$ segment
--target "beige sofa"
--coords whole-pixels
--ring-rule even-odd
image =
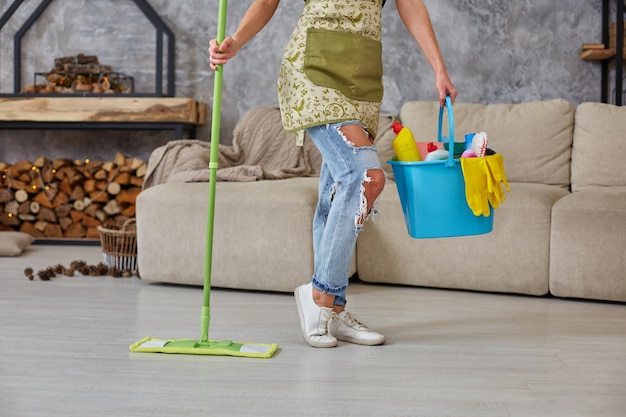
[[[414,239],[408,236],[390,165],[384,164],[391,176],[377,206],[381,214],[376,222],[369,222],[357,242],[353,270],[361,280],[368,282],[497,292],[626,301],[626,171],[622,168],[626,154],[626,108],[597,103],[585,103],[576,108],[563,99],[529,103],[485,105],[458,103],[454,106],[456,140],[461,141],[464,133],[487,131],[491,147],[503,155],[511,189],[504,204],[495,212],[493,232],[484,235],[436,239]],[[212,284],[219,287],[291,292],[296,286],[311,279],[313,264],[311,221],[317,198],[317,178],[299,177],[290,179],[217,183]],[[166,183],[147,188],[137,199],[138,251],[139,268],[143,279],[193,285],[202,285],[208,185],[204,183]],[[400,111],[399,118],[422,141],[436,141],[439,106],[429,102],[407,102]],[[382,161],[393,157],[391,129],[383,129],[375,141]]]

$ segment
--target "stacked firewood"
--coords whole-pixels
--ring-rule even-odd
[[[18,230],[32,235],[37,238],[99,238],[98,226],[118,226],[135,216],[135,206],[136,196],[140,193],[147,167],[146,162],[136,158],[129,158],[118,152],[113,161],[104,162],[100,161],[38,158],[33,161],[24,160],[11,165],[0,162],[0,230]]]
[[[46,74],[39,73],[35,74],[46,78],[39,80],[35,79],[36,83],[25,86],[21,93],[25,94],[78,93],[88,93],[107,94],[132,92],[132,85],[127,85],[129,80],[125,75],[112,72],[111,65],[101,65],[97,56],[93,55],[85,55],[81,53],[75,56],[60,57],[55,59],[55,66]]]

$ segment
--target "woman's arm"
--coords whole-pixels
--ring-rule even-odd
[[[209,48],[210,58],[210,67],[215,70],[217,65],[222,65],[235,56],[240,48],[244,46],[247,42],[263,29],[273,16],[278,6],[280,0],[255,0],[249,7],[241,21],[237,30],[231,37],[226,37],[218,46],[217,39],[211,39]]]
[[[439,94],[440,105],[444,106],[446,94],[450,96],[453,102],[457,95],[457,91],[449,77],[440,51],[427,9],[421,0],[396,0],[398,12],[404,24],[407,28],[409,32],[421,48],[427,60],[433,69],[435,76],[435,87]]]

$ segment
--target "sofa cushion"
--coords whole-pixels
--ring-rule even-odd
[[[506,171],[509,181],[520,182],[539,183],[569,187],[570,181],[570,164],[574,119],[574,107],[566,100],[557,99],[551,100],[518,104],[478,104],[456,103],[453,108],[455,127],[455,141],[464,142],[464,134],[482,131],[487,133],[490,147],[504,156]],[[439,104],[435,102],[406,102],[401,109],[400,118],[403,124],[412,131],[417,141],[437,141]],[[444,135],[448,137],[447,122],[447,114],[444,113]]]
[[[288,179],[247,182],[217,182],[213,242],[212,284],[216,287],[291,292],[297,286],[310,281],[313,273],[312,220],[317,201],[318,177],[296,177]],[[141,278],[147,280],[192,285],[202,285],[204,277],[208,183],[166,183],[157,185],[141,192],[137,199],[137,216],[138,261]],[[354,263],[351,273],[356,271]]]
[[[593,186],[626,186],[626,171],[624,167],[624,161],[626,157],[626,108],[602,103],[581,103],[576,110],[574,138],[571,164],[572,174],[572,191],[578,191]]]
[[[575,192],[557,201],[552,210],[551,254],[550,269],[550,290],[555,296],[608,300],[626,302],[626,258],[624,254],[624,236],[626,236],[626,186],[620,187],[594,187]]]
[[[377,206],[380,215],[376,222],[366,224],[366,228],[357,241],[357,269],[359,278],[366,282],[402,284],[408,285],[541,295],[548,293],[550,220],[552,204],[570,192],[561,187],[527,183],[511,183],[511,190],[506,200],[494,214],[494,230],[488,234],[450,238],[422,239],[413,239],[408,234],[395,183],[388,182]]]

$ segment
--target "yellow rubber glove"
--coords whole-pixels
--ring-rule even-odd
[[[484,158],[460,158],[461,166],[465,182],[466,199],[469,206],[475,216],[483,215],[486,217],[490,215],[489,190],[488,190],[491,174]]]
[[[491,179],[488,188],[492,196],[490,200],[494,199],[501,203],[505,200],[504,191],[502,187],[503,184],[508,192],[510,189],[506,176],[503,159],[501,154],[493,154],[495,155],[486,156],[485,159],[487,163]],[[493,206],[497,208],[497,204]]]

